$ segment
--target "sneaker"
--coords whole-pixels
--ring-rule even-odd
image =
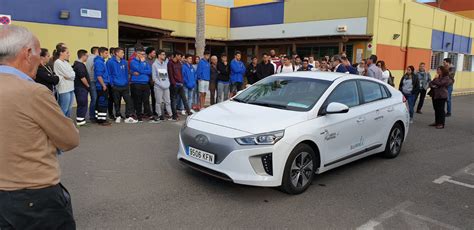
[[[197,112],[193,109],[190,110],[192,114],[196,113]]]
[[[97,123],[101,126],[111,126],[111,123],[109,121],[104,121],[106,122]]]
[[[182,116],[186,115],[186,111],[182,110],[181,113],[181,115],[184,115]]]
[[[121,117],[119,116],[115,119],[115,123],[121,123]]]
[[[160,119],[155,117],[155,118],[152,119],[148,122],[150,123],[157,124],[161,123],[161,120]]]
[[[444,125],[438,125],[437,124],[436,129],[444,129]]]
[[[113,115],[109,115],[109,119],[114,120],[117,118]]]
[[[140,116],[138,119],[138,122],[143,122],[143,120]]]
[[[417,110],[416,113],[421,114],[423,113],[419,110]]]
[[[193,114],[193,112],[191,111],[189,112],[187,112],[188,117],[189,116]]]
[[[450,117],[451,115],[451,113],[446,113],[446,117]]]
[[[130,124],[134,124],[138,123],[138,120],[136,120],[132,117],[128,117],[130,118],[126,118],[124,121],[125,123]]]
[[[173,117],[167,120],[175,122],[179,120],[179,118],[177,117]]]
[[[86,125],[86,121],[85,120],[81,122],[77,122],[76,124],[78,127]]]
[[[162,121],[166,120],[165,119],[163,115],[162,115],[158,117],[160,118],[159,119]]]
[[[433,126],[433,127],[438,125],[436,124],[438,123],[433,123],[428,126]]]

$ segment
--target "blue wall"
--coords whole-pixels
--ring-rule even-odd
[[[436,51],[453,52],[459,53],[470,54],[472,45],[472,39],[468,37],[458,35],[446,32],[436,30],[432,30],[432,50]]]
[[[22,21],[42,23],[65,25],[99,28],[107,28],[107,4],[106,0],[0,0],[0,14],[12,15],[12,21]],[[80,17],[80,8],[99,10],[102,12],[102,18],[98,19],[94,18]],[[66,10],[70,11],[70,18],[66,20],[59,19],[60,10]]]
[[[270,3],[255,5],[233,8],[231,8],[230,27],[236,27],[255,26],[277,24],[283,24],[284,20],[284,2],[278,2],[274,3]]]

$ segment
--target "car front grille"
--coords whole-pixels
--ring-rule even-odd
[[[272,155],[272,153],[268,153],[261,156],[261,160],[262,160],[263,167],[266,173],[270,175],[273,175]]]

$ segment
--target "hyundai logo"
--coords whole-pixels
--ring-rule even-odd
[[[200,134],[198,135],[197,135],[195,139],[196,143],[202,146],[204,146],[208,144],[209,142],[208,138],[205,136],[201,134]]]

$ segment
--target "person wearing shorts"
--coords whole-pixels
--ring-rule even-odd
[[[235,58],[231,61],[230,68],[231,92],[232,96],[235,96],[237,92],[243,89],[243,80],[246,70],[245,66],[241,60],[241,53],[240,51],[236,51],[234,57]]]
[[[201,108],[204,108],[205,102],[206,94],[209,89],[210,73],[210,62],[209,64],[210,52],[205,50],[203,58],[200,61],[198,65],[196,73],[197,75],[198,83],[198,87],[200,103],[199,104]]]

